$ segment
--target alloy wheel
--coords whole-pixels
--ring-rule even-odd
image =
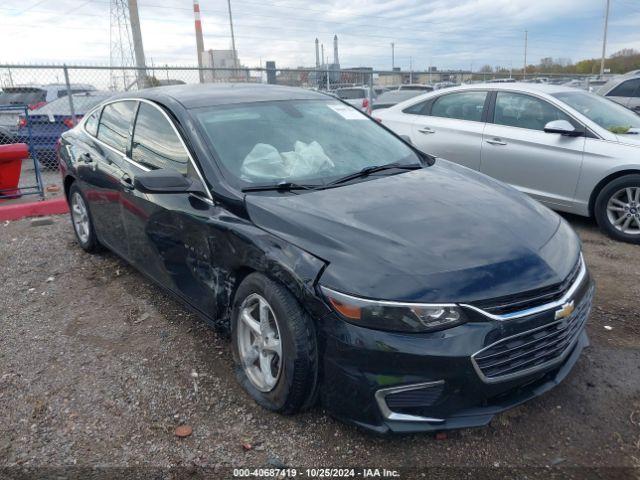
[[[90,234],[90,222],[86,205],[83,198],[78,192],[73,192],[71,199],[71,211],[74,228],[78,237],[84,245],[88,242]]]
[[[617,191],[614,195],[611,196],[607,204],[607,216],[609,221],[613,227],[625,234],[632,235],[640,235],[640,187],[627,187]]]
[[[261,392],[271,391],[276,386],[282,370],[282,344],[277,319],[269,303],[261,296],[255,293],[248,296],[242,303],[239,312],[237,337],[238,349],[243,368],[249,380]]]

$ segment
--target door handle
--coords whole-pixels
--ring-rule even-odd
[[[133,181],[129,175],[125,174],[120,178],[120,182],[123,187],[127,190],[133,190],[134,186]]]
[[[489,139],[485,141],[488,143],[494,145],[507,145],[507,143],[503,141],[499,138],[492,138],[494,139]]]
[[[430,134],[435,133],[435,130],[434,130],[429,127],[427,127],[425,126],[418,129],[419,132],[425,134]]]

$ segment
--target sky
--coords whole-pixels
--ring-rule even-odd
[[[325,47],[325,54],[332,54],[332,35],[338,34],[341,67],[369,66],[378,69],[391,69],[391,42],[395,42],[395,65],[405,69],[424,70],[430,65],[443,69],[479,69],[484,65],[522,68],[524,48],[524,31],[528,30],[528,64],[537,64],[542,57],[563,57],[574,61],[601,56],[605,0],[317,0],[313,2],[301,0],[231,0],[238,56],[243,65],[258,67],[267,60],[275,60],[278,67],[314,66],[315,62],[314,40],[317,36]],[[0,7],[0,63],[27,63],[108,65],[110,60],[110,0],[3,0]],[[191,0],[138,0],[144,48],[147,63],[191,66],[197,64],[192,6]],[[640,48],[640,0],[611,0],[607,52],[611,53],[624,48]],[[226,0],[200,0],[205,49],[228,49],[231,44]]]

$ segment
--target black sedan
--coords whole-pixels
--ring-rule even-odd
[[[62,135],[60,165],[78,244],[90,253],[106,246],[199,313],[208,323],[231,331],[238,381],[262,407],[289,415],[321,402],[333,415],[377,432],[426,431],[484,425],[496,414],[551,389],[567,375],[588,342],[584,328],[591,305],[594,287],[582,258],[579,240],[569,225],[556,214],[513,189],[471,170],[422,153],[369,117],[337,99],[312,91],[265,85],[204,85],[155,88],[112,98],[87,114],[79,125]]]

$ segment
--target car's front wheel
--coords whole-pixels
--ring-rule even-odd
[[[283,286],[258,273],[253,273],[246,277],[240,285],[235,296],[232,318],[232,338],[237,377],[244,389],[263,407],[284,414],[293,414],[311,404],[314,397],[318,374],[317,341],[313,322],[289,291]]]
[[[97,239],[88,206],[84,196],[78,187],[75,183],[70,186],[68,199],[71,218],[75,234],[79,244],[86,252],[94,253],[100,249],[100,245]]]
[[[615,179],[604,187],[597,197],[595,204],[595,216],[600,229],[605,233],[615,239],[632,243],[640,243],[640,175],[632,174]]]

